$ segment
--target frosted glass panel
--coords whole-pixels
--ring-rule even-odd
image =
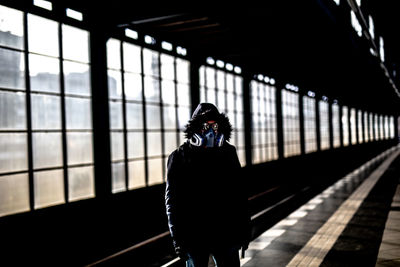
[[[62,144],[61,133],[32,133],[33,155],[33,165],[35,169],[49,167],[58,167],[63,165],[62,161],[63,157],[62,152]]]
[[[86,96],[91,96],[91,91],[90,72],[89,65],[79,63],[64,61],[63,64],[64,70],[65,92],[67,94],[74,94]]]
[[[142,132],[128,132],[128,156],[130,159],[137,158],[144,158],[144,133]]]
[[[189,83],[190,72],[190,68],[189,61],[178,58],[176,59],[177,69],[177,78],[178,82],[183,83]]]
[[[70,97],[65,97],[66,113],[66,129],[92,129],[91,112],[91,99],[76,98]]]
[[[76,200],[90,198],[95,196],[94,189],[94,184],[93,169],[92,165],[87,167],[71,168],[68,169],[68,177],[69,197],[69,201],[74,201]]]
[[[59,60],[51,57],[29,54],[29,69],[31,88],[32,91],[48,92],[52,92],[59,93],[60,91],[60,71]]]
[[[63,58],[72,60],[79,61],[86,63],[89,63],[89,35],[87,31],[63,24],[62,26],[63,46]]]
[[[178,123],[179,129],[184,129],[186,124],[187,124],[191,116],[190,112],[191,112],[190,108],[183,107],[179,107],[178,110]]]
[[[162,98],[163,103],[170,104],[175,104],[175,83],[172,81],[167,80],[163,80],[161,84],[161,88]]]
[[[178,104],[181,105],[186,105],[186,106],[190,105],[190,90],[189,85],[185,84],[179,84],[177,85],[178,91]],[[219,102],[223,100],[218,99],[219,101]]]
[[[161,127],[160,110],[160,106],[146,105],[146,110],[147,128],[150,129],[160,129]]]
[[[28,33],[29,51],[52,56],[58,57],[59,55],[58,28],[58,23],[54,21],[45,18],[30,14],[28,14]]]
[[[107,64],[108,68],[119,69],[121,69],[121,57],[120,50],[121,42],[118,40],[112,38],[107,41]]]
[[[159,76],[159,53],[155,51],[147,49],[143,49],[144,70],[144,72],[146,75]]]
[[[175,78],[174,61],[174,57],[169,55],[163,54],[161,54],[161,76],[163,79],[174,80]]]
[[[161,183],[163,182],[163,178],[162,173],[163,162],[161,158],[156,158],[158,159],[152,159],[148,160],[149,175],[148,180],[148,185],[152,185]]]
[[[69,165],[73,164],[92,163],[93,161],[93,150],[92,137],[92,133],[76,132],[67,132],[67,141],[68,163]]]
[[[109,98],[116,99],[122,99],[122,76],[121,72],[118,71],[108,70],[108,90]]]
[[[124,163],[112,163],[111,168],[112,166],[112,192],[115,193],[119,192],[124,191],[126,190],[125,175],[125,171],[124,167],[125,167]]]
[[[111,137],[111,159],[114,160],[120,160],[124,159],[124,144],[123,133],[119,132],[112,132],[110,133]]]
[[[0,13],[1,23],[0,32],[2,37],[0,39],[0,45],[6,46],[19,49],[23,49],[24,44],[23,41],[23,12],[0,5]]]
[[[177,148],[177,133],[175,132],[164,132],[164,137],[165,141],[164,144],[164,151],[166,155],[168,155]]]
[[[61,129],[61,106],[60,101],[61,103],[60,97],[56,96],[45,95],[31,94],[31,105],[32,127],[34,129]]]
[[[1,91],[0,92],[0,130],[19,130],[26,129],[26,105],[25,101],[26,97],[25,93],[16,92],[18,93],[11,92]]]
[[[128,163],[129,173],[129,189],[133,189],[143,187],[146,185],[145,182],[145,168],[144,161],[132,161]]]
[[[30,210],[29,203],[29,187],[28,174],[24,173],[25,174],[10,175],[4,176],[0,176],[0,216],[2,216]]]
[[[123,43],[124,59],[124,70],[130,72],[141,73],[141,49],[139,46],[132,44],[127,43]]]
[[[34,172],[34,207],[37,208],[41,208],[58,204],[61,204],[65,202],[64,187],[64,180],[63,169],[47,171]]]
[[[136,74],[126,73],[124,75],[124,79],[125,87],[124,87],[126,99],[130,100],[134,100],[141,101],[142,99],[142,78],[140,74]]]
[[[165,106],[167,107],[163,107],[164,125],[164,129],[176,129],[176,111],[175,107],[171,107]]]
[[[0,48],[0,60],[2,67],[0,67],[0,87],[12,89],[25,89],[25,73],[24,54],[20,52]],[[2,42],[2,38],[0,38],[0,42]]]
[[[123,127],[123,122],[122,115],[123,117],[122,103],[120,102],[110,101],[109,104],[110,124],[110,128],[113,129],[122,129]]]
[[[161,151],[162,146],[161,145],[161,133],[159,132],[148,132],[147,135],[147,149],[148,156],[158,156],[162,154]]]
[[[27,153],[27,135],[24,133],[0,133],[0,172],[3,173],[7,172],[16,171],[27,170],[28,166]]]
[[[144,78],[144,89],[146,101],[157,102],[161,101],[160,100],[160,80],[159,82],[158,78],[148,77],[148,76]]]
[[[143,106],[142,104],[130,103],[126,103],[126,114],[127,128],[130,129],[143,129]]]

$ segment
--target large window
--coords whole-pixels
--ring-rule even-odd
[[[303,96],[303,104],[304,126],[304,131],[305,153],[308,153],[317,151],[316,124],[316,112],[315,99],[311,97],[305,96]]]
[[[369,127],[368,116],[368,112],[364,112],[364,118],[363,116],[364,122],[364,141],[367,142],[370,140],[369,137],[370,136],[369,129],[370,129]]]
[[[378,114],[374,114],[374,137],[375,141],[379,140],[379,123]]]
[[[332,122],[333,132],[332,130],[333,138],[333,147],[335,148],[340,147],[341,144],[340,139],[340,112],[339,114],[340,109],[338,104],[337,103],[333,103],[332,106]]]
[[[35,15],[0,6],[0,104],[1,115],[0,122],[0,216],[59,204],[86,198],[94,197],[94,186],[92,122],[89,47],[89,35],[87,31]],[[23,28],[25,19],[27,28]]]
[[[227,115],[233,127],[233,131],[230,143],[236,146],[238,156],[242,166],[246,165],[245,152],[245,145],[244,134],[245,130],[244,123],[243,94],[243,78],[238,74],[241,72],[238,67],[234,68],[230,64],[225,64],[220,61],[217,61],[222,63],[216,68],[212,66],[204,65],[199,68],[200,84],[200,102],[206,102],[215,104],[219,110]],[[221,69],[225,66],[227,70]],[[226,71],[230,69],[235,71]]]
[[[359,110],[357,112],[357,121],[358,137],[358,143],[362,143],[364,142],[363,125],[363,119],[362,112],[363,111]]]
[[[164,181],[166,164],[166,160],[169,154],[183,142],[183,134],[184,126],[189,120],[191,111],[189,85],[189,62],[183,58],[160,52],[128,42],[122,41],[112,38],[107,44],[108,76],[111,142],[112,180],[112,192],[118,192],[161,183]]]
[[[349,134],[349,120],[348,107],[346,106],[342,106],[342,132],[343,142],[343,146],[348,146],[349,144],[349,139],[350,135]]]
[[[369,139],[370,141],[374,141],[375,140],[374,135],[374,118],[373,113],[370,112],[369,115]]]
[[[395,139],[395,131],[394,118],[395,117],[391,116],[389,118],[389,138],[393,139],[394,137]]]
[[[251,80],[251,93],[252,129],[252,162],[256,164],[259,163],[277,159],[278,158],[277,145],[276,97],[276,88],[273,86],[260,81]]]
[[[319,111],[320,131],[320,136],[321,140],[320,144],[321,150],[329,149],[330,145],[330,141],[329,122],[329,103],[325,101],[321,100],[320,102],[319,100]]]
[[[350,111],[350,132],[351,144],[357,144],[357,137],[356,132],[357,134],[356,125],[357,127],[356,120],[356,110],[353,108],[351,108]]]
[[[300,131],[299,108],[299,97],[298,93],[284,89],[281,91],[282,97],[282,112],[283,128],[284,150],[284,157],[287,157],[301,154],[300,137]]]

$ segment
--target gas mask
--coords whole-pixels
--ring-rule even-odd
[[[193,135],[194,136],[190,139],[190,143],[195,146],[202,146],[207,148],[216,147],[220,147],[223,145],[224,139],[224,135],[218,131],[218,123],[214,121],[209,121],[204,123],[202,128],[200,132]]]

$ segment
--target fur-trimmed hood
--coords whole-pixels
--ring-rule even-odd
[[[219,126],[219,131],[223,134],[226,141],[229,141],[232,131],[232,126],[230,122],[228,117],[223,113],[219,112],[216,106],[210,103],[200,103],[197,107],[187,125],[184,132],[186,138],[190,139],[195,133],[199,133],[203,127],[203,123],[210,120],[213,120],[217,122]]]

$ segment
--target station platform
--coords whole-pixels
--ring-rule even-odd
[[[279,266],[353,266],[380,266],[400,266],[400,147],[396,146],[375,157],[333,184],[253,240],[241,261],[241,266],[248,267]],[[211,260],[208,266],[214,266]]]

